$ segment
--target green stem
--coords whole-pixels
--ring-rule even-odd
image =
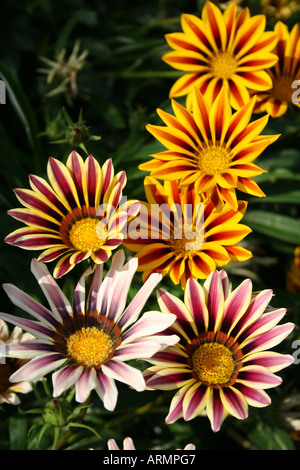
[[[74,432],[73,429],[69,428],[58,441],[55,448],[57,450],[61,449],[66,443],[70,437],[73,433]],[[76,421],[77,423],[81,423],[83,420],[87,412],[88,406],[86,406],[81,409],[81,410]],[[87,405],[89,404],[90,400],[90,398],[84,403]]]

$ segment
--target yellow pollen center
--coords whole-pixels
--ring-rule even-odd
[[[231,158],[229,153],[224,147],[212,145],[201,150],[197,153],[198,161],[198,166],[201,171],[205,174],[210,175],[221,174],[228,170],[231,160]]]
[[[294,91],[292,87],[293,79],[289,76],[287,76],[283,75],[273,80],[273,87],[270,93],[275,99],[281,101],[292,102],[292,95]]]
[[[97,219],[91,218],[85,218],[75,222],[72,226],[69,232],[69,240],[73,247],[78,250],[83,252],[91,250],[96,251],[105,243],[107,236],[107,230],[105,224]]]
[[[237,65],[235,58],[230,55],[229,53],[225,52],[220,52],[215,55],[211,61],[210,67],[212,75],[217,78],[227,79],[230,78],[234,75]]]
[[[192,359],[192,366],[200,381],[210,385],[218,385],[226,384],[231,378],[235,368],[235,363],[231,352],[225,345],[218,343],[205,343],[200,345],[193,354]]]
[[[109,335],[93,326],[93,327],[82,328],[81,330],[77,331],[67,339],[67,349],[68,353],[77,363],[91,367],[96,367],[102,365],[112,351],[113,343]]]
[[[180,254],[193,254],[198,251],[202,249],[204,242],[204,238],[203,227],[196,228],[190,225],[184,225],[179,230],[177,229],[174,234],[171,238],[172,245],[175,251]]]

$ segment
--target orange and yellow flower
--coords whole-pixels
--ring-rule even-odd
[[[300,27],[299,23],[294,25],[290,33],[287,25],[279,21],[275,25],[274,30],[279,38],[275,51],[279,58],[279,60],[273,67],[268,70],[269,75],[272,81],[272,89],[257,94],[257,101],[253,112],[266,112],[275,118],[283,115],[287,112],[288,108],[294,105],[300,107],[300,94],[295,88],[299,89],[300,83]]]
[[[128,233],[123,243],[126,247],[135,252],[139,262],[138,271],[142,271],[144,280],[153,272],[169,275],[174,284],[180,284],[184,288],[188,278],[205,279],[217,267],[226,265],[230,260],[243,261],[249,259],[252,255],[250,251],[237,244],[252,230],[245,225],[239,224],[246,210],[247,203],[242,201],[238,202],[238,210],[234,211],[227,202],[217,211],[211,200],[203,201],[200,195],[196,194],[193,187],[179,187],[177,182],[167,182],[163,185],[151,177],[145,177],[145,191],[147,202],[140,204],[140,213],[128,225]]]
[[[122,190],[126,183],[126,173],[122,171],[115,175],[111,159],[107,160],[101,167],[95,158],[89,155],[84,162],[80,155],[74,151],[69,156],[66,165],[54,158],[50,158],[48,164],[48,176],[51,187],[47,181],[35,175],[29,175],[31,189],[15,189],[16,196],[25,208],[13,209],[7,212],[14,218],[25,223],[26,227],[18,229],[6,237],[5,242],[29,250],[43,250],[38,261],[49,262],[60,258],[54,269],[54,277],[59,278],[71,270],[77,263],[90,258],[95,264],[101,264],[109,259],[113,250],[121,244],[124,236],[123,229],[126,225],[130,210],[134,216],[139,206],[138,201],[127,201],[119,207],[122,196]]]
[[[140,165],[140,169],[147,171],[155,178],[163,180],[179,180],[181,186],[194,184],[197,193],[206,193],[207,197],[212,199],[217,206],[220,201],[226,201],[236,210],[238,206],[236,190],[260,197],[265,195],[252,178],[265,171],[252,162],[272,143],[280,136],[276,135],[260,135],[268,121],[270,116],[266,115],[250,123],[256,98],[254,97],[238,111],[232,113],[229,100],[228,89],[224,86],[211,106],[207,104],[200,92],[195,87],[192,97],[192,112],[187,109],[172,99],[172,105],[175,115],[169,114],[162,110],[158,110],[158,114],[167,126],[147,125],[147,130],[160,142],[166,147],[167,151],[160,152],[153,155],[154,159]]]
[[[190,94],[194,87],[198,88],[210,104],[214,101],[223,84],[228,84],[230,91],[230,101],[233,108],[238,109],[250,100],[249,90],[257,92],[266,90],[271,88],[272,84],[270,77],[265,70],[275,64],[279,58],[272,52],[278,40],[275,33],[271,31],[265,31],[266,23],[265,15],[250,16],[249,8],[245,8],[238,12],[236,3],[232,2],[226,9],[223,14],[217,6],[208,1],[203,7],[201,19],[191,14],[182,14],[181,21],[183,32],[171,33],[166,35],[167,44],[174,50],[163,55],[163,60],[174,68],[185,72],[174,84],[170,91],[170,97],[187,96],[187,105],[189,109]]]

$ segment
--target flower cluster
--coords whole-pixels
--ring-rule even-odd
[[[227,415],[243,420],[248,417],[248,406],[265,407],[272,402],[265,390],[280,385],[282,379],[275,374],[293,362],[293,356],[270,351],[287,337],[295,326],[290,322],[279,325],[287,309],[271,307],[272,289],[254,292],[250,279],[233,288],[223,267],[230,263],[248,260],[253,253],[239,244],[252,230],[241,222],[247,209],[247,201],[238,199],[240,194],[262,197],[266,196],[255,181],[265,170],[253,162],[280,136],[263,133],[270,117],[282,115],[292,103],[292,82],[300,75],[300,38],[298,25],[289,33],[286,26],[278,21],[272,31],[266,31],[266,17],[262,15],[251,16],[248,8],[238,9],[234,1],[223,12],[209,1],[204,4],[201,18],[183,13],[181,20],[183,32],[167,34],[166,41],[173,50],[163,56],[165,62],[184,73],[171,88],[170,95],[173,115],[159,108],[158,113],[165,126],[147,124],[147,129],[166,149],[152,155],[152,160],[141,164],[138,169],[151,172],[144,180],[145,201],[124,198],[126,171],[115,172],[112,160],[108,159],[102,165],[90,154],[85,160],[73,150],[65,163],[50,157],[47,168],[48,180],[32,173],[29,177],[30,189],[15,188],[15,194],[23,207],[9,210],[9,215],[25,225],[6,236],[7,243],[23,249],[42,252],[31,262],[31,269],[48,303],[46,307],[12,284],[4,284],[4,290],[13,304],[25,311],[23,316],[1,312],[0,319],[32,335],[24,341],[7,341],[8,332],[4,331],[3,355],[10,361],[23,360],[10,372],[10,386],[6,382],[0,390],[0,400],[15,403],[14,391],[30,391],[30,384],[52,373],[53,398],[59,397],[73,387],[77,403],[86,403],[92,392],[96,392],[106,410],[113,412],[117,406],[118,392],[116,380],[138,392],[146,390],[176,390],[166,420],[168,425],[181,418],[188,421],[205,412],[215,433]],[[142,312],[151,294],[168,274],[173,284],[180,284],[183,300],[161,287],[157,290],[158,310]],[[79,264],[84,268],[70,300],[57,282]],[[127,305],[127,297],[137,270],[141,272],[143,284]],[[289,283],[294,285],[299,263],[297,258],[289,276]],[[126,438],[123,449],[134,450],[133,440]],[[186,107],[173,99],[186,95]],[[52,275],[44,263],[56,262]],[[109,449],[119,449],[112,438],[108,443]],[[254,112],[266,113],[252,121]],[[128,261],[123,246],[132,253]]]

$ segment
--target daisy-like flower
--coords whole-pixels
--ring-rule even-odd
[[[165,337],[161,332],[175,321],[174,313],[163,317],[160,312],[146,312],[138,319],[140,313],[152,291],[160,280],[161,276],[157,274],[148,279],[126,308],[126,299],[137,264],[137,259],[132,259],[124,265],[124,252],[120,249],[112,258],[112,264],[103,282],[102,277],[103,264],[88,268],[80,279],[75,289],[72,302],[68,300],[48,271],[45,264],[33,259],[32,264],[32,271],[47,299],[50,309],[45,307],[16,287],[10,284],[5,284],[4,289],[12,302],[36,319],[36,321],[6,313],[0,313],[2,319],[26,330],[35,336],[37,340],[24,343],[6,345],[4,352],[9,357],[32,359],[10,377],[11,382],[36,381],[52,371],[53,396],[57,397],[75,384],[76,393],[75,397],[78,402],[85,402],[94,388],[102,400],[105,408],[112,411],[115,407],[118,394],[115,380],[125,383],[138,391],[142,391],[146,388],[142,372],[124,361],[149,358],[162,347],[176,342],[178,337],[169,335]],[[89,293],[85,287],[86,277],[93,273]]]
[[[278,324],[287,311],[283,308],[273,310],[269,305],[273,291],[268,289],[260,292],[252,292],[252,284],[249,278],[245,280],[233,291],[226,273],[222,270],[213,272],[202,286],[193,279],[188,280],[183,301],[161,289],[158,290],[158,302],[163,313],[175,313],[178,318],[168,331],[180,335],[180,340],[177,344],[158,353],[151,359],[153,366],[144,372],[148,389],[177,390],[172,400],[166,422],[171,424],[183,416],[184,421],[193,419],[206,409],[213,431],[218,431],[224,419],[229,415],[242,420],[248,417],[248,406],[264,407],[270,404],[271,400],[265,390],[280,385],[282,379],[274,373],[288,366],[294,361],[292,356],[268,350],[277,345],[290,334],[294,327],[292,323]]]
[[[10,383],[10,376],[26,363],[28,361],[19,359],[2,357],[0,364],[0,404],[5,403],[13,405],[17,405],[20,404],[20,399],[18,396],[19,393],[24,394],[31,392],[32,390],[31,384],[27,381],[22,381],[15,383]],[[0,342],[2,346],[14,343],[18,343],[35,339],[30,333],[23,333],[22,329],[16,326],[10,334],[8,326],[3,320],[0,320]]]
[[[233,108],[238,109],[250,100],[249,90],[262,91],[271,88],[272,84],[269,76],[265,70],[275,64],[279,60],[273,52],[277,39],[276,33],[269,31],[265,31],[266,21],[265,15],[250,16],[249,8],[245,8],[237,13],[236,3],[232,2],[223,13],[211,2],[206,2],[202,11],[202,18],[189,14],[183,14],[181,18],[182,32],[167,34],[166,41],[173,50],[163,56],[163,60],[174,68],[185,72],[174,84],[170,91],[170,97],[175,97],[187,95],[187,107],[189,108],[189,96],[194,87],[198,88],[211,105],[224,83],[230,87],[230,101]]]
[[[122,230],[126,224],[129,213],[134,214],[134,210],[138,210],[138,201],[126,201],[122,206],[118,207],[126,180],[126,173],[122,171],[115,175],[112,162],[109,158],[101,167],[94,157],[90,156],[84,161],[80,155],[74,151],[69,156],[66,165],[54,158],[49,159],[47,172],[52,188],[46,180],[34,175],[29,176],[31,189],[15,189],[16,196],[25,208],[13,209],[7,212],[13,217],[25,223],[27,226],[16,230],[7,236],[5,242],[29,250],[43,250],[38,260],[44,262],[49,262],[60,258],[54,269],[54,277],[58,278],[66,274],[78,263],[89,258],[96,264],[100,264],[108,260],[113,250],[117,248],[122,242],[124,234]]]
[[[288,290],[292,292],[299,293],[300,293],[300,246],[297,246],[294,252],[294,258],[292,262],[291,261],[290,269],[287,271],[286,276],[286,285]]]
[[[268,72],[272,81],[272,88],[266,91],[257,93],[257,99],[254,112],[266,112],[275,118],[284,115],[287,111],[289,107],[295,106],[300,107],[299,99],[293,99],[294,95],[299,95],[295,89],[294,84],[296,81],[299,89],[300,77],[300,27],[299,23],[295,24],[290,32],[287,26],[279,20],[275,25],[274,30],[279,38],[275,51],[279,58],[279,60]]]
[[[161,110],[157,112],[167,126],[147,125],[147,130],[168,149],[153,155],[154,159],[140,165],[140,169],[147,171],[155,178],[165,180],[179,180],[181,186],[194,183],[197,193],[206,193],[207,197],[212,199],[216,205],[221,201],[225,201],[237,210],[237,201],[236,190],[260,197],[265,196],[252,177],[265,172],[253,162],[263,151],[269,145],[277,139],[279,135],[260,135],[268,121],[268,114],[250,123],[255,102],[255,97],[238,111],[232,114],[229,99],[228,90],[223,87],[213,105],[209,106],[199,91],[194,89],[192,101],[193,112],[189,111],[173,99],[172,104],[175,116]]]
[[[148,203],[141,203],[140,212],[137,217],[130,222],[128,226],[127,236],[124,240],[124,246],[135,252],[139,262],[138,271],[142,271],[144,280],[153,272],[158,272],[164,275],[169,274],[172,281],[176,284],[180,282],[183,289],[189,277],[204,279],[218,266],[224,266],[230,261],[244,261],[252,256],[251,252],[237,244],[251,231],[250,227],[239,223],[245,212],[248,203],[242,201],[238,202],[238,210],[234,211],[228,203],[224,204],[218,212],[210,200],[203,202],[201,196],[197,194],[193,188],[179,187],[177,182],[167,182],[163,185],[151,177],[145,177],[145,192]]]
[[[129,437],[126,437],[123,441],[123,450],[136,450],[133,440]],[[119,446],[118,445],[115,440],[111,438],[112,439],[109,439],[107,443],[109,451],[110,450],[120,450]],[[184,450],[195,450],[195,445],[193,444],[187,444],[184,448]]]

